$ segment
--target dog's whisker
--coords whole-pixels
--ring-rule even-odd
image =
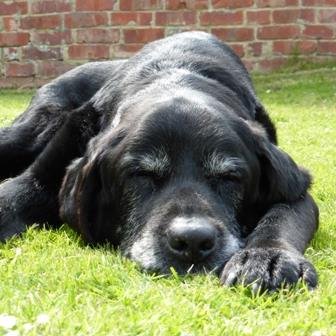
[[[187,273],[188,274],[190,274],[193,268],[194,268],[194,264],[193,264],[188,268]]]

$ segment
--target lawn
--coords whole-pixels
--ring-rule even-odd
[[[294,157],[296,161],[310,170],[314,177],[312,192],[320,208],[320,229],[305,255],[315,264],[319,275],[319,287],[311,293],[302,287],[269,295],[254,296],[245,288],[222,288],[215,276],[198,276],[183,278],[173,275],[168,278],[156,277],[141,273],[133,263],[120,257],[118,253],[105,249],[92,249],[83,245],[82,241],[66,226],[56,231],[30,229],[24,237],[15,239],[0,247],[0,325],[8,324],[7,329],[0,326],[0,335],[14,330],[13,335],[213,335],[336,335],[336,129],[336,68],[289,74],[258,75],[254,78],[258,92],[277,126],[280,146]],[[33,92],[1,91],[0,96],[0,125],[5,126],[26,107]]]

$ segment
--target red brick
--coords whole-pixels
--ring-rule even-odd
[[[69,1],[67,0],[41,0],[39,1],[35,1],[31,3],[31,11],[33,14],[38,13],[44,13],[63,12],[68,12],[72,10],[71,5]]]
[[[248,51],[248,54],[254,57],[259,57],[262,53],[262,49],[263,43],[259,42],[251,42],[253,43],[249,43],[247,47]]]
[[[315,52],[317,48],[317,42],[315,41],[303,40],[298,42],[299,52],[303,54],[310,54]]]
[[[114,10],[115,0],[76,0],[76,10],[79,11],[95,11],[110,10]]]
[[[29,41],[30,36],[29,33],[23,33],[20,32],[16,33],[0,33],[0,45],[1,47],[18,46],[26,45]]]
[[[166,0],[166,9],[170,10],[193,9],[193,10],[198,9],[208,9],[208,0]]]
[[[301,0],[304,2],[301,4],[308,6],[336,6],[336,0]]]
[[[124,52],[129,52],[134,53],[140,50],[144,45],[145,44],[119,44],[117,47],[121,50],[126,51]]]
[[[274,41],[273,44],[273,52],[275,53],[287,55],[288,54],[311,54],[315,52],[317,48],[317,43],[318,42],[314,41],[304,40],[306,41]]]
[[[58,76],[74,68],[74,65],[66,64],[66,63],[59,61],[55,61],[46,60],[42,61],[38,61],[37,66],[37,72],[40,77],[49,78],[53,78]]]
[[[85,30],[78,30],[77,33],[77,40],[75,40],[79,43],[115,43],[119,41],[120,39],[120,34],[118,29],[87,29]]]
[[[219,38],[225,41],[233,42],[238,41],[248,41],[253,39],[254,31],[252,28],[214,28],[210,30],[212,31],[211,32]]]
[[[333,31],[332,27],[328,26],[320,25],[311,25],[309,26],[305,26],[303,33],[303,35],[314,38],[328,39],[333,37]]]
[[[294,50],[298,50],[297,46],[297,42],[289,41],[274,41],[273,44],[273,53],[282,54],[290,54],[294,52]]]
[[[302,21],[310,23],[314,23],[315,21],[315,16],[316,10],[312,9],[301,9],[301,15],[300,17]]]
[[[268,40],[279,39],[287,39],[296,38],[301,35],[300,34],[300,27],[296,26],[293,26],[288,25],[284,26],[270,26],[262,27],[258,28],[257,35],[258,39]]]
[[[269,24],[271,21],[271,12],[268,10],[259,10],[257,11],[247,11],[247,23],[264,25],[267,24]]]
[[[72,31],[69,30],[61,32],[56,31],[50,32],[32,32],[32,38],[31,38],[34,43],[41,44],[54,45],[58,45],[66,43],[71,43],[72,39],[71,36],[71,32]]]
[[[291,23],[295,23],[301,20],[308,22],[314,22],[315,16],[315,11],[311,9],[301,9],[303,10],[295,9],[285,9],[283,10],[274,10],[273,13],[273,22],[276,23],[284,24]]]
[[[256,3],[257,7],[277,7],[292,6],[296,6],[299,4],[299,0],[256,0]]]
[[[107,13],[74,13],[70,14],[65,15],[65,26],[68,28],[74,28],[93,27],[103,25],[107,25],[108,23],[108,18]]]
[[[114,46],[113,47],[113,57],[120,58],[127,58],[131,56],[138,51],[145,45],[141,44],[118,44]]]
[[[105,59],[109,58],[109,46],[107,45],[70,45],[68,49],[68,54],[70,59]]]
[[[120,10],[124,11],[145,10],[152,10],[163,9],[163,1],[159,0],[120,0]]]
[[[273,19],[274,23],[296,23],[297,21],[300,17],[300,10],[296,9],[286,9],[282,10],[277,10],[273,11]]]
[[[138,29],[124,29],[124,39],[126,43],[145,43],[164,37],[164,29],[160,28],[142,28]]]
[[[144,26],[145,25],[150,25],[152,21],[152,13],[140,12],[113,12],[115,13],[111,13],[111,24],[114,25],[128,25],[135,24]]]
[[[20,28],[24,29],[48,29],[59,28],[61,25],[61,17],[58,15],[45,15],[43,16],[29,16],[21,18]]]
[[[19,23],[17,18],[13,16],[9,17],[3,17],[3,27],[5,31],[14,31],[18,30],[19,26]]]
[[[6,68],[5,73],[7,77],[30,77],[34,75],[35,75],[34,65],[31,63],[23,63],[11,62],[6,64]]]
[[[244,46],[241,44],[230,44],[230,46],[239,57],[244,57],[245,53]]]
[[[166,27],[165,32],[165,36],[170,36],[172,35],[181,33],[190,31],[191,30],[190,27],[186,26],[172,26],[170,27]],[[206,32],[209,30],[205,27],[202,27],[196,30]]]
[[[252,0],[212,0],[212,6],[215,8],[244,8],[252,6],[254,1]]]
[[[170,12],[157,12],[155,13],[156,21],[156,25],[191,25],[196,23],[196,13],[192,11],[172,11]]]
[[[43,49],[31,46],[27,46],[29,47],[24,47],[22,50],[23,54],[22,58],[28,60],[36,60],[55,59],[62,59],[61,52],[60,48],[43,48]]]
[[[0,15],[10,15],[19,13],[22,14],[26,14],[28,9],[27,2],[28,1],[20,1],[8,3],[1,1],[0,4]]]
[[[334,40],[332,41],[319,41],[318,44],[318,51],[319,53],[328,54],[336,54],[336,41]]]
[[[231,25],[242,24],[243,22],[243,12],[241,11],[233,12],[216,11],[212,12],[208,12],[202,13],[200,15],[200,21],[201,25]]]
[[[319,18],[319,22],[323,23],[327,23],[336,24],[336,9],[322,9],[324,10],[320,10],[318,17]]]

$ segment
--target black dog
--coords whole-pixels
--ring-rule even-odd
[[[291,158],[276,146],[276,134],[273,124],[256,96],[246,69],[231,49],[211,35],[199,31],[180,34],[149,44],[127,61],[92,63],[78,67],[40,89],[27,110],[8,128],[0,129],[0,179],[17,176],[0,184],[0,237],[2,241],[24,231],[27,225],[35,223],[47,223],[54,227],[65,221],[78,231],[89,244],[108,242],[120,248],[123,254],[136,261],[146,270],[167,273],[172,266],[180,273],[208,271],[218,271],[224,284],[255,283],[257,287],[273,290],[284,284],[293,284],[302,278],[311,288],[317,285],[316,271],[302,254],[318,225],[318,209],[307,191],[311,182],[308,173],[296,165]]]

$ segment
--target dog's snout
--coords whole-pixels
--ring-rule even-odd
[[[201,261],[210,256],[215,249],[217,237],[217,229],[204,218],[188,218],[178,217],[173,220],[167,231],[167,240],[169,249],[172,254],[182,260],[193,263]]]

